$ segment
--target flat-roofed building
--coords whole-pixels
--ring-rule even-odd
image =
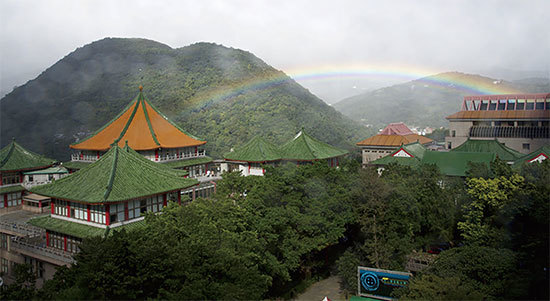
[[[461,111],[446,117],[450,123],[449,135],[446,139],[446,149],[453,149],[464,143],[467,139],[488,140],[496,139],[508,147],[525,154],[550,143],[550,93],[541,93],[537,94],[480,95],[470,96],[465,96],[462,105]]]

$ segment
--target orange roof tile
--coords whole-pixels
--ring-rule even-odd
[[[148,150],[162,148],[172,148],[196,146],[201,145],[206,143],[206,141],[201,141],[191,137],[170,121],[147,101],[141,91],[125,110],[97,132],[78,143],[70,145],[71,148],[85,150],[105,150],[109,149],[112,143],[116,142],[120,147],[124,147],[125,141],[128,141],[128,145],[135,150]]]
[[[446,117],[446,119],[538,119],[542,118],[546,119],[550,119],[550,110],[527,110],[507,111],[504,110],[500,111],[460,111],[451,115]]]
[[[379,134],[368,138],[356,144],[358,146],[399,146],[410,143],[418,141],[419,143],[424,144],[432,142],[433,140],[429,138],[419,135],[415,134],[403,135],[385,135]]]

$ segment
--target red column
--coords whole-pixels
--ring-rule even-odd
[[[79,156],[82,161],[83,159],[83,154],[84,153],[80,152]]]
[[[4,204],[4,208],[7,208],[8,206],[7,194],[4,194],[4,201],[3,199]]]
[[[155,161],[158,161],[159,156],[158,151],[158,149],[156,149],[155,152]]]
[[[91,212],[90,205],[87,205],[87,221],[91,221]]]
[[[178,204],[181,205],[181,190],[179,190],[177,191],[178,199]]]
[[[100,158],[99,151],[97,151],[97,159],[99,159]]]
[[[24,176],[23,173],[20,173],[20,183],[24,182],[23,181]]]
[[[106,225],[109,226],[110,224],[110,205],[108,204],[105,205],[105,209]]]
[[[0,174],[0,186],[2,186],[3,185],[2,174],[1,172]]]
[[[50,244],[50,241],[49,232],[46,232],[46,244],[49,248]]]
[[[125,216],[125,220],[128,220],[129,218],[128,202],[126,201],[124,204],[124,210]]]
[[[68,236],[64,235],[64,251],[67,251],[67,237]]]
[[[163,207],[166,207],[167,205],[167,194],[163,194]]]
[[[67,202],[67,217],[71,217],[70,208],[70,202]]]
[[[248,174],[250,174],[250,171],[251,167],[250,164],[252,163],[248,163]]]
[[[336,158],[336,165],[338,168],[339,164],[339,160],[340,159]]]
[[[198,156],[198,148],[196,145],[195,150],[195,156]]]
[[[51,210],[51,214],[54,214],[55,210],[55,205],[53,200],[51,200],[50,203]]]

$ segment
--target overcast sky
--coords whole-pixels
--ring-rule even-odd
[[[550,0],[495,1],[485,0],[383,1],[379,0],[337,1],[261,0],[181,1],[94,1],[80,0],[52,1],[0,0],[0,82],[2,91],[9,92],[14,86],[23,84],[77,48],[105,37],[139,37],[155,40],[175,48],[202,41],[212,42],[250,51],[270,65],[287,73],[317,94],[329,98],[348,93],[351,88],[364,89],[382,82],[391,83],[408,80],[417,75],[426,75],[433,72],[456,71],[479,73],[495,69],[531,70],[540,71],[548,77],[550,66]],[[341,94],[330,95],[329,87],[341,88]],[[321,77],[309,76],[316,73],[327,74]]]

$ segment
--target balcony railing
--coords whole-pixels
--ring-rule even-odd
[[[43,229],[28,225],[14,222],[8,222],[0,221],[0,228],[4,230],[10,231],[16,233],[27,236],[41,236],[44,231]]]
[[[23,254],[30,255],[34,254],[39,255],[56,260],[62,262],[66,263],[71,264],[75,262],[71,253],[66,252],[52,248],[46,247],[44,242],[40,243],[35,242],[28,238],[20,237],[12,238],[10,248],[21,253],[23,250]]]
[[[474,126],[470,128],[469,135],[471,137],[484,137],[507,138],[539,138],[546,139],[550,138],[550,127],[546,126],[538,127],[529,126],[521,127],[511,127],[493,126],[495,127],[487,126]]]
[[[205,150],[201,150],[197,152],[175,154],[160,156],[157,158],[154,156],[144,156],[149,160],[157,162],[164,162],[175,161],[185,159],[205,157],[206,155]],[[97,155],[89,155],[71,154],[71,161],[86,162],[94,162],[98,160]]]

